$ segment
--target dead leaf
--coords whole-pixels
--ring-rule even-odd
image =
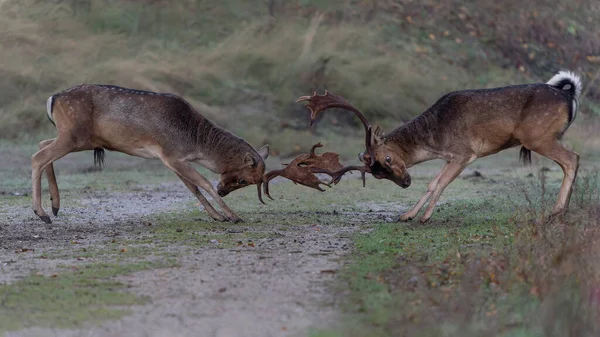
[[[588,56],[586,56],[586,58],[589,62],[594,63],[600,63],[600,56],[590,55]]]
[[[533,286],[530,290],[530,294],[537,297],[537,296],[541,295],[539,293],[539,290],[537,286]]]
[[[122,248],[120,252],[124,253],[128,251],[126,250],[128,249],[124,248],[123,249]]]
[[[337,273],[336,272],[336,270],[328,269],[324,270],[321,270],[320,273],[333,274]]]

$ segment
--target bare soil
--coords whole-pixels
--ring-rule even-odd
[[[20,331],[7,333],[7,336],[305,336],[311,327],[325,326],[335,320],[335,302],[330,287],[344,255],[352,249],[349,237],[362,223],[364,213],[349,212],[335,215],[339,224],[330,226],[306,223],[290,226],[263,223],[254,219],[232,230],[256,234],[252,248],[248,244],[233,248],[224,248],[217,242],[198,247],[193,253],[178,255],[178,268],[147,270],[118,278],[129,285],[128,291],[150,298],[150,304],[127,308],[134,313],[121,319],[75,329],[53,329],[33,327]],[[11,203],[3,203],[0,224],[0,283],[8,284],[33,273],[49,275],[67,267],[111,258],[106,256],[93,257],[84,261],[76,258],[73,247],[102,247],[116,237],[120,240],[134,240],[145,235],[150,228],[153,215],[169,212],[189,211],[190,205],[195,199],[181,183],[174,181],[158,185],[138,186],[135,192],[108,191],[93,191],[83,185],[75,197],[67,191],[59,217],[53,217],[53,224],[43,224],[31,210],[31,198],[26,191],[4,190],[4,196],[11,196]],[[385,212],[368,213],[370,219],[379,215],[383,219]],[[202,209],[198,215],[199,220],[208,221]],[[176,250],[180,248],[175,245],[156,249]],[[65,161],[63,171],[69,172],[69,161]],[[44,189],[45,203],[48,196]],[[59,257],[41,258],[55,255]]]

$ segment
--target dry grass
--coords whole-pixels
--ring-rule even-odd
[[[348,124],[357,125],[357,120],[348,112],[325,115],[326,121],[318,124],[318,135],[307,129],[306,109],[294,103],[295,97],[317,90],[327,89],[347,97],[375,122],[386,125],[387,130],[421,112],[445,92],[472,87],[488,87],[546,79],[559,68],[566,66],[582,72],[586,80],[593,80],[587,59],[581,55],[577,63],[566,63],[554,56],[572,53],[582,55],[593,52],[596,38],[581,46],[563,36],[574,22],[579,24],[575,37],[588,36],[584,27],[594,28],[594,24],[570,14],[564,30],[553,28],[534,36],[525,35],[528,22],[534,22],[538,30],[555,24],[554,19],[569,11],[570,5],[561,4],[555,12],[549,12],[545,0],[539,0],[538,16],[534,18],[520,9],[513,14],[498,13],[494,1],[480,0],[474,5],[458,5],[456,1],[422,2],[388,1],[351,3],[339,0],[290,2],[266,1],[260,6],[234,0],[218,3],[206,0],[188,0],[167,6],[161,1],[28,1],[5,0],[0,6],[0,110],[0,138],[40,137],[39,133],[51,135],[55,131],[43,112],[45,99],[51,94],[80,83],[104,83],[155,91],[172,92],[185,97],[205,115],[256,145],[277,139],[274,154],[308,150],[315,137],[329,142],[328,148],[354,158],[354,151],[342,149],[349,137],[360,147],[359,129],[346,128]],[[515,62],[522,62],[523,51],[513,49],[528,43],[527,51],[536,46],[536,53],[522,73]],[[590,115],[599,109],[591,100],[584,100],[582,115]],[[536,39],[559,41],[554,49],[543,47]],[[574,137],[575,146],[587,146],[589,138]],[[587,86],[586,96],[594,98],[597,90]],[[575,9],[581,13],[590,1],[583,1]],[[544,67],[533,67],[541,60],[549,60]],[[526,13],[530,21],[520,19]],[[486,24],[494,18],[495,25]]]
[[[397,282],[395,292],[405,292],[404,298],[409,305],[399,310],[387,324],[386,329],[392,336],[541,336],[597,336],[600,332],[600,205],[599,176],[597,170],[582,174],[574,192],[568,216],[562,219],[543,220],[548,215],[554,201],[555,191],[546,191],[547,187],[543,172],[530,184],[520,184],[526,204],[513,217],[515,228],[511,244],[502,249],[482,247],[467,253],[452,250],[442,262],[431,264],[417,263],[406,267],[414,274],[424,275],[416,282]],[[449,235],[457,235],[450,230]]]

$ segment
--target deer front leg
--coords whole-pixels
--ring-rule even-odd
[[[46,213],[42,207],[41,202],[41,175],[43,171],[47,166],[47,165],[69,153],[74,149],[74,144],[65,138],[59,138],[58,138],[48,144],[42,149],[37,152],[33,155],[31,160],[32,168],[32,197],[34,213],[40,217],[45,223],[51,223],[50,217]]]
[[[424,205],[434,192],[436,188],[441,177],[447,169],[450,164],[447,162],[433,180],[429,184],[426,192],[418,202],[418,203],[414,205],[411,209],[400,216],[396,221],[407,221],[413,219],[418,213]]]
[[[54,170],[53,169],[53,164],[49,163],[45,169],[49,187],[49,191],[51,196],[52,210],[53,215],[57,216],[60,206],[60,199],[59,192]],[[55,139],[51,139],[45,140],[39,143],[39,148],[42,149],[51,144]]]
[[[176,173],[177,176],[181,179],[184,184],[196,197],[202,205],[208,214],[214,219],[218,221],[227,221],[228,219],[224,216],[214,209],[207,199],[203,196],[198,187],[188,182],[185,178],[180,175]]]
[[[460,162],[452,162],[447,165],[447,167],[439,178],[438,183],[434,191],[427,207],[423,215],[420,219],[420,223],[424,223],[428,221],[432,215],[437,202],[442,193],[447,186],[467,167],[469,163],[473,161],[474,159]]]
[[[229,208],[213,188],[209,181],[199,173],[187,162],[183,162],[176,159],[162,158],[161,159],[166,166],[195,186],[201,188],[211,195],[212,198],[218,203],[224,214],[229,220],[235,223],[242,222],[244,221]]]

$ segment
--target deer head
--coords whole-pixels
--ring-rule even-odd
[[[242,157],[237,159],[242,161],[242,165],[228,165],[232,168],[221,173],[221,180],[217,186],[217,192],[219,196],[223,197],[235,190],[254,184],[257,184],[257,189],[258,197],[261,203],[265,203],[262,198],[261,187],[265,170],[265,165],[264,160],[269,156],[269,145],[265,145],[259,151],[252,151],[255,153],[246,152]]]
[[[406,165],[401,151],[398,151],[397,147],[387,143],[382,129],[378,126],[372,127],[362,112],[350,104],[343,98],[325,91],[325,95],[319,95],[315,92],[310,96],[303,96],[298,98],[297,102],[308,101],[307,107],[311,112],[311,126],[319,113],[329,108],[341,108],[354,112],[364,125],[365,131],[365,143],[366,151],[359,154],[359,159],[365,164],[366,168],[350,167],[346,168],[337,172],[333,175],[334,179],[342,174],[351,170],[359,170],[364,174],[365,171],[371,173],[376,179],[387,179],[392,181],[404,189],[411,185],[411,178],[406,169]]]

